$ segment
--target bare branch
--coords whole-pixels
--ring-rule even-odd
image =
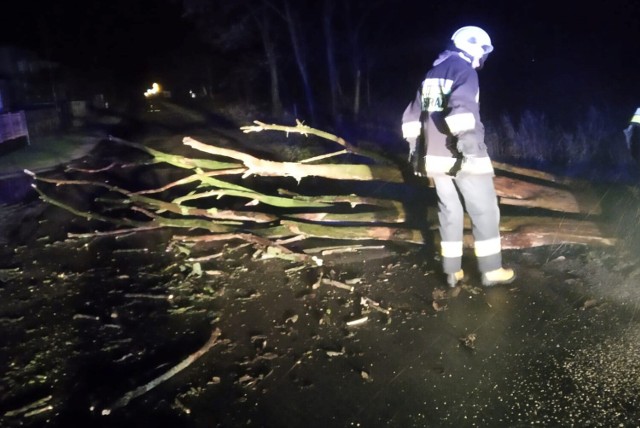
[[[126,406],[132,400],[146,393],[172,377],[186,368],[202,356],[216,344],[221,333],[221,329],[215,328],[207,342],[199,349],[195,352],[191,354],[181,362],[163,374],[149,382],[127,393],[109,407],[102,410],[102,415],[108,415],[114,410]]]
[[[388,163],[388,159],[385,158],[374,152],[357,148],[342,138],[330,133],[310,127],[302,122],[296,119],[296,126],[288,126],[284,125],[268,124],[258,121],[254,121],[255,126],[244,126],[240,128],[244,133],[259,132],[266,130],[271,130],[283,132],[287,134],[292,133],[300,134],[305,136],[312,135],[334,142],[344,147],[348,152],[371,158],[384,163]]]

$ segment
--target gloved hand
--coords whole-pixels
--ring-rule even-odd
[[[465,162],[465,157],[461,156],[459,156],[452,167],[447,173],[447,175],[454,177],[454,178],[457,177],[459,173],[462,169]]]

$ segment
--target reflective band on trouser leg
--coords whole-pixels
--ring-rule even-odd
[[[475,241],[475,253],[477,257],[484,257],[492,255],[501,252],[501,242],[500,237],[490,239],[481,241]]]
[[[461,257],[463,254],[463,241],[457,241],[453,242],[449,241],[441,241],[441,255],[444,257],[448,257],[452,258],[457,257]]]
[[[456,182],[465,200],[467,210],[472,222],[475,247],[479,271],[486,272],[500,268],[502,264],[500,234],[499,230],[500,214],[497,198],[492,177],[488,175],[470,175],[457,178]]]
[[[460,270],[461,266],[463,251],[463,241],[457,241],[453,242],[451,241],[441,241],[441,251],[443,270],[446,273],[454,273]]]

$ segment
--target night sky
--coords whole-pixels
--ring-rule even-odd
[[[161,61],[163,56],[171,54],[179,55],[183,44],[191,42],[187,22],[181,18],[182,10],[180,1],[160,0],[124,0],[94,1],[61,0],[52,2],[40,0],[26,0],[13,3],[14,9],[10,14],[11,20],[3,12],[3,25],[0,29],[0,45],[14,45],[34,50],[44,58],[53,60],[71,68],[82,70],[100,69],[115,74],[117,79],[124,81],[143,78],[143,73],[152,73],[153,66]]]
[[[481,75],[482,104],[492,111],[528,108],[549,111],[584,108],[595,103],[629,116],[640,102],[640,2],[633,0],[614,0],[585,3],[570,1],[425,1],[382,1],[369,22],[376,28],[376,48],[380,59],[374,64],[375,73],[384,84],[379,93],[395,107],[405,104],[412,95],[419,81],[454,30],[463,25],[482,26],[493,38],[495,49]],[[181,56],[201,48],[195,28],[183,15],[181,0],[40,1],[14,1],[14,11],[7,13],[5,9],[0,30],[0,45],[14,45],[29,48],[46,57],[74,68],[107,72],[120,81],[140,85],[152,78],[159,78],[169,59],[179,61]]]

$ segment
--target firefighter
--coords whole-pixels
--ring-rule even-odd
[[[637,164],[640,164],[640,108],[637,108],[635,112],[630,121],[629,125],[624,131],[628,148]]]
[[[453,35],[447,49],[440,54],[422,82],[415,99],[405,109],[402,120],[402,132],[410,147],[410,160],[417,175],[425,175],[433,179],[438,197],[438,211],[442,265],[449,286],[454,287],[465,277],[461,266],[463,251],[463,223],[465,208],[470,217],[474,242],[474,249],[483,285],[488,287],[512,282],[515,278],[515,271],[502,267],[501,243],[499,229],[500,215],[497,198],[493,182],[494,171],[484,141],[484,127],[479,116],[479,87],[477,70],[481,69],[493,47],[489,36],[483,29],[473,26],[467,26],[457,30]]]

